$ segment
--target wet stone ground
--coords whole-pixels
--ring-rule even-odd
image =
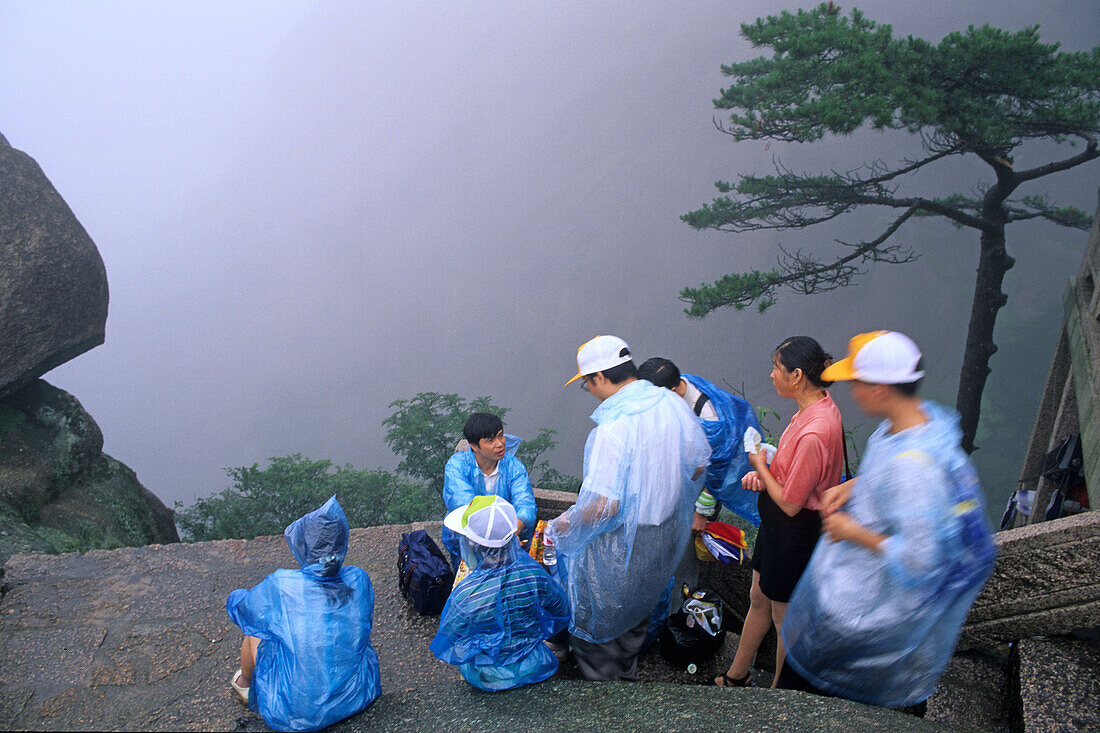
[[[229,591],[253,585],[277,568],[297,566],[281,537],[133,548],[57,556],[17,555],[5,564],[0,609],[0,727],[8,729],[266,730],[262,720],[239,703],[227,683],[238,664],[241,635],[223,610]],[[370,708],[332,730],[579,730],[686,730],[697,727],[733,730],[927,730],[934,726],[907,716],[843,701],[761,689],[727,690],[704,687],[731,658],[738,637],[729,633],[723,653],[693,675],[667,664],[653,648],[640,661],[639,680],[650,684],[580,682],[573,663],[567,663],[556,678],[544,684],[491,696],[463,683],[455,670],[432,657],[427,646],[436,629],[438,617],[418,616],[396,590],[396,550],[401,533],[423,527],[438,539],[440,526],[437,522],[353,530],[347,563],[365,568],[373,580],[376,600],[372,641],[380,657],[383,695]]]

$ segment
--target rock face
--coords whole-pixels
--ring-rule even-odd
[[[14,148],[0,134],[0,397],[13,393],[55,367],[102,343],[108,307],[108,288],[104,264],[92,240],[33,159]]]
[[[139,483],[133,471],[101,451],[103,440],[100,429],[72,395],[39,380],[0,401],[0,563],[12,554],[32,552],[65,552],[179,541],[171,511]]]

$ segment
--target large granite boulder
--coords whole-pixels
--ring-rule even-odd
[[[0,134],[0,397],[11,394],[55,367],[102,343],[108,307],[108,288],[104,264],[92,240],[34,160],[13,147]]]
[[[31,552],[50,553],[172,542],[178,541],[172,512],[139,483],[133,471],[102,452],[103,439],[99,428],[74,397],[42,380],[38,380],[0,401],[0,562],[14,554]]]

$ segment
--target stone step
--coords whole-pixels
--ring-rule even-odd
[[[556,680],[492,695],[475,689],[459,680],[399,693],[383,694],[367,710],[325,730],[335,733],[357,733],[361,731],[475,731],[482,733],[528,731],[629,732],[742,730],[769,733],[812,731],[881,731],[893,733],[945,730],[943,726],[890,710],[797,692],[749,688],[733,690],[661,683],[592,683]],[[259,720],[250,720],[238,730],[267,730]]]
[[[1094,640],[1081,640],[1065,638],[1034,638],[1021,640],[1018,645],[1021,710],[1024,733],[1036,732],[1100,730],[1100,643]]]
[[[992,574],[970,611],[959,642],[959,649],[994,646],[999,643],[1039,636],[1067,634],[1075,630],[1100,627],[1100,564],[1095,561],[1100,555],[1100,511],[1082,514],[996,533],[998,557]]]
[[[951,660],[928,704],[926,719],[962,728],[1000,733],[1008,733],[1019,730],[1019,697],[1015,658],[1008,647],[995,654],[973,651],[956,654]]]

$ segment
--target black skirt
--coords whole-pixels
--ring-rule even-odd
[[[807,565],[821,533],[821,518],[818,511],[804,508],[792,517],[787,515],[770,497],[766,491],[761,491],[758,498],[758,509],[761,519],[752,558],[752,568],[760,573],[759,586],[764,595],[773,602],[787,603],[798,581]]]

